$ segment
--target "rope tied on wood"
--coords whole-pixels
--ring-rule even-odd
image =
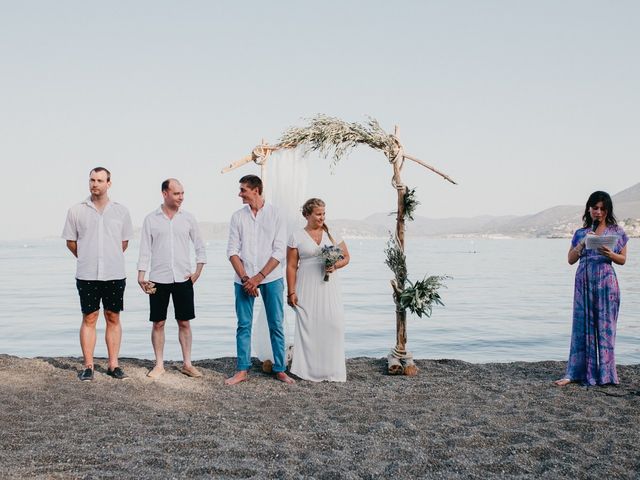
[[[269,146],[265,144],[260,144],[253,149],[252,154],[252,161],[260,166],[264,165],[274,148]]]
[[[395,156],[390,162],[393,166],[394,173],[392,177],[391,184],[396,190],[402,190],[406,189],[406,185],[402,182],[400,174],[403,167],[405,158],[404,154],[404,150],[398,141],[397,143],[399,147]]]

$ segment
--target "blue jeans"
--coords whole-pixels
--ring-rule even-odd
[[[283,306],[283,295],[284,283],[282,278],[259,286],[259,290],[265,306],[270,336],[270,340],[274,358],[273,372],[283,372],[285,368],[285,338],[283,324],[284,311]],[[246,293],[240,284],[234,283],[235,291],[235,306],[238,323],[236,335],[237,351],[237,371],[248,370],[251,366],[251,336],[253,316],[253,309],[255,298]]]

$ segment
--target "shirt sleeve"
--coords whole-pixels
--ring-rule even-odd
[[[191,217],[191,223],[190,236],[193,243],[196,257],[196,263],[207,264],[206,247],[202,239],[199,227],[195,217]]]
[[[582,239],[584,237],[583,230],[585,229],[579,229],[574,232],[574,234],[571,243],[571,248],[575,248]]]
[[[240,255],[241,248],[240,229],[240,224],[237,212],[231,218],[229,228],[229,234],[227,248],[227,258],[230,258],[235,255]]]
[[[152,241],[149,216],[144,220],[141,234],[138,263],[137,267],[138,271],[149,271],[149,267],[151,258],[151,247]]]
[[[69,241],[77,241],[78,237],[78,233],[77,228],[75,215],[73,213],[72,209],[69,209],[67,215],[65,224],[63,230],[62,234],[62,238]]]
[[[276,211],[275,228],[275,232],[271,257],[277,260],[280,264],[284,264],[286,257],[287,236],[286,227],[286,223],[279,211]]]
[[[288,240],[287,246],[291,248],[298,248],[298,241],[297,237],[296,232],[292,232]]]
[[[620,253],[626,245],[628,241],[628,237],[625,231],[620,227],[618,227],[619,231],[619,236],[618,241],[616,247],[615,253]]]
[[[134,231],[132,222],[130,214],[128,210],[125,210],[125,214],[123,219],[123,223],[122,240],[127,242],[133,238]]]

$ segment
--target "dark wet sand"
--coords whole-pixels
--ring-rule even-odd
[[[121,363],[131,378],[125,381],[114,380],[98,370],[96,382],[84,384],[76,379],[82,362],[76,358],[23,359],[0,354],[0,478],[112,478],[116,479],[169,478],[480,478],[640,478],[640,365],[619,366],[621,387],[587,388],[576,385],[558,389],[550,383],[565,370],[562,362],[473,364],[452,360],[419,360],[420,375],[414,378],[385,376],[383,359],[359,358],[348,360],[348,383],[340,384],[300,382],[289,387],[254,369],[250,381],[234,387],[224,387],[223,379],[234,372],[234,358],[196,361],[205,378],[192,379],[180,374],[172,362],[163,378],[153,382],[144,376],[152,364],[148,360],[123,359]]]

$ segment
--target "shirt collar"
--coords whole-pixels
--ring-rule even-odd
[[[82,202],[82,203],[87,205],[97,211],[97,209],[93,203],[91,199],[91,196],[90,196],[86,198],[84,202]],[[110,200],[109,200],[105,206],[105,210],[111,206],[111,205],[117,203]]]
[[[155,211],[156,215],[159,215],[166,216],[165,212],[163,211],[162,206],[164,204],[161,204]],[[180,209],[175,213],[180,214],[182,214],[182,210]]]
[[[258,215],[261,212],[266,211],[266,209],[270,208],[270,204],[269,203],[265,201],[262,207],[257,212]],[[253,216],[250,205],[248,204],[244,204],[243,207],[249,215]]]

